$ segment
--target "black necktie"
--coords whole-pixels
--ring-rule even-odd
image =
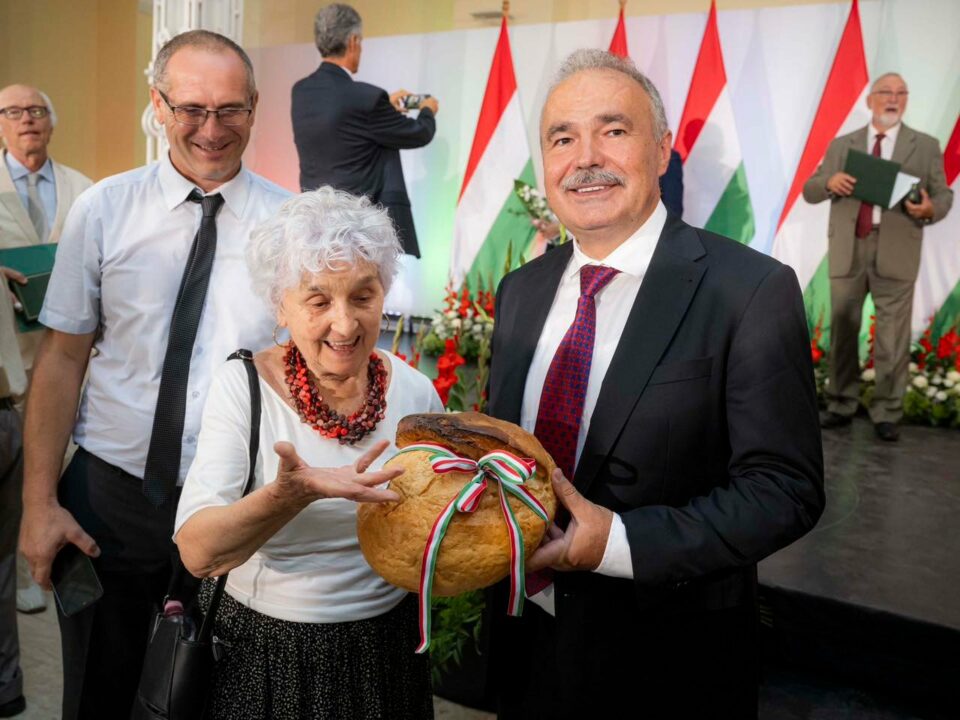
[[[143,480],[143,493],[154,506],[159,507],[170,498],[178,479],[181,457],[181,450],[190,362],[207,291],[217,244],[216,215],[223,202],[222,196],[218,194],[204,197],[195,189],[187,199],[202,204],[202,219],[191,248],[178,293],[170,327],[167,347],[164,359],[152,431]]]

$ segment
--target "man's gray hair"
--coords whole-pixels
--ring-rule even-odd
[[[563,82],[579,72],[590,70],[611,70],[623,73],[638,83],[650,98],[655,137],[658,142],[668,132],[668,127],[664,105],[657,89],[650,79],[638,70],[632,60],[620,57],[601,49],[585,49],[574,50],[564,61],[555,75],[548,92],[548,97]]]
[[[51,127],[55,127],[58,120],[56,112],[52,102],[49,96],[41,90],[37,89],[37,91],[43,100],[49,112],[51,123]]]
[[[246,260],[254,290],[275,312],[285,291],[299,286],[304,274],[349,269],[363,260],[376,268],[385,293],[389,290],[398,268],[398,258],[403,252],[395,229],[385,209],[363,196],[356,196],[327,186],[291,197],[282,205],[277,214],[254,229],[246,251]]]
[[[354,8],[346,4],[334,3],[319,9],[315,17],[314,28],[316,45],[322,57],[340,57],[346,53],[348,41],[351,35],[362,35],[362,21],[360,16]]]
[[[870,87],[870,91],[874,92],[881,81],[889,77],[897,77],[906,85],[906,81],[900,73],[895,71],[888,71],[890,72],[885,72],[877,76],[873,81]]]
[[[237,43],[225,36],[211,31],[201,29],[188,31],[175,36],[162,46],[154,61],[154,86],[164,93],[169,92],[169,80],[167,76],[167,65],[172,56],[178,51],[187,47],[216,52],[234,52],[242,61],[246,70],[248,81],[248,92],[251,102],[256,92],[253,65],[248,55]]]

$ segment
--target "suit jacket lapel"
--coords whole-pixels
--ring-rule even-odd
[[[901,125],[893,151],[891,160],[902,165],[909,157],[915,149],[916,133],[910,128],[904,125]]]
[[[23,231],[21,235],[3,239],[3,243],[7,246],[16,246],[39,243],[39,238],[26,210],[22,202],[11,177],[4,158],[5,150],[0,153],[0,203],[17,223]]]
[[[867,148],[868,140],[868,126],[865,126],[850,135],[850,140],[849,149],[855,150],[866,153],[871,151],[871,148]]]
[[[644,390],[651,375],[669,345],[695,294],[706,268],[696,261],[706,253],[695,230],[675,217],[670,216],[660,238],[608,370],[604,378],[575,476],[575,484],[582,493],[587,492]]]
[[[522,289],[514,289],[515,296],[519,294],[519,302],[515,299],[512,304],[512,316],[508,321],[501,317],[500,322],[505,325],[509,322],[510,332],[498,337],[498,343],[508,343],[508,347],[497,346],[497,357],[505,361],[503,380],[497,389],[498,397],[495,416],[519,424],[526,378],[544,325],[563,273],[572,254],[572,241],[560,247],[549,251],[536,264],[527,266]]]

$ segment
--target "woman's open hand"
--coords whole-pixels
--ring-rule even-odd
[[[400,496],[394,491],[375,487],[398,477],[404,472],[401,468],[366,472],[369,467],[390,444],[384,440],[377,443],[353,464],[335,468],[322,468],[310,467],[298,455],[294,446],[288,442],[275,442],[274,449],[279,457],[279,466],[273,490],[281,501],[309,504],[315,500],[326,498],[343,498],[358,502],[394,502],[400,500]]]

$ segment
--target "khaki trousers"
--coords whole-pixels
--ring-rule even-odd
[[[858,350],[863,304],[867,293],[871,292],[876,309],[876,331],[874,343],[874,365],[876,373],[876,390],[868,410],[873,423],[898,422],[903,416],[902,401],[908,377],[912,306],[915,282],[881,277],[876,272],[878,233],[875,228],[867,237],[856,240],[853,262],[850,274],[844,277],[831,278],[831,341],[829,361],[830,382],[828,387],[829,411],[851,417],[856,411],[859,401],[860,371]]]

